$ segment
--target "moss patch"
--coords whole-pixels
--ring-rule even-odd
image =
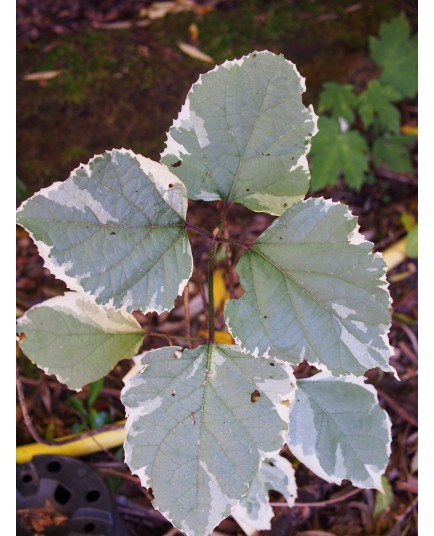
[[[357,76],[371,78],[363,70],[372,66],[367,59],[367,36],[376,33],[381,22],[397,14],[398,6],[392,1],[362,4],[362,8],[353,12],[345,11],[352,3],[339,0],[299,2],[249,0],[236,7],[224,3],[220,9],[200,17],[190,13],[171,15],[155,21],[148,27],[123,31],[91,30],[51,39],[46,38],[32,44],[20,44],[17,59],[17,129],[18,175],[28,188],[28,195],[54,181],[66,179],[75,167],[107,149],[125,147],[156,160],[164,147],[165,133],[179,110],[191,85],[200,74],[209,70],[211,66],[184,55],[177,46],[178,41],[190,42],[190,24],[195,23],[199,31],[197,46],[220,63],[258,49],[267,49],[283,54],[297,65],[302,75],[307,77],[306,103],[315,102],[324,80],[351,81]],[[59,69],[63,71],[58,77],[42,83],[23,81],[22,76],[27,73]]]

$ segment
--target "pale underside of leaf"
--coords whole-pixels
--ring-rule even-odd
[[[362,377],[347,376],[340,378],[335,378],[323,373],[319,373],[311,378],[298,381],[296,400],[291,411],[288,445],[295,456],[317,475],[329,482],[340,484],[343,479],[351,480],[356,487],[382,489],[381,476],[385,471],[390,454],[391,434],[391,424],[388,415],[379,405],[375,388],[364,383]]]
[[[175,347],[165,348],[146,353],[142,361],[144,370],[127,383],[122,393],[122,400],[127,410],[127,438],[125,444],[126,461],[133,473],[138,474],[144,487],[152,487],[155,498],[154,505],[178,528],[191,536],[202,536],[208,534],[243,496],[258,470],[261,459],[278,452],[283,445],[285,432],[288,428],[289,407],[294,397],[295,383],[289,364],[256,359],[239,351],[236,346],[206,345],[190,351]]]
[[[200,77],[199,81],[192,86],[182,110],[169,131],[165,150],[162,154],[162,160],[186,185],[190,199],[223,200],[229,203],[240,203],[253,210],[281,214],[287,207],[305,196],[308,188],[309,174],[306,155],[309,150],[311,137],[317,132],[316,123],[317,119],[312,107],[305,108],[300,97],[305,88],[304,81],[293,64],[282,57],[265,51],[252,53],[238,60],[228,61]]]
[[[272,224],[241,257],[237,269],[245,293],[239,300],[231,300],[226,304],[225,315],[229,329],[236,342],[246,351],[256,356],[275,357],[297,364],[304,359],[319,368],[337,374],[363,374],[367,369],[378,367],[386,371],[395,371],[388,362],[392,352],[387,336],[391,321],[389,310],[390,299],[385,278],[386,266],[380,254],[371,254],[372,245],[359,233],[356,219],[344,205],[320,198],[312,199],[295,204]]]
[[[84,385],[92,382],[106,375],[120,359],[131,358],[137,353],[143,341],[145,334],[138,322],[132,315],[122,311],[117,311],[112,308],[99,306],[86,296],[73,292],[68,292],[63,296],[55,297],[33,307],[18,321],[17,332],[21,334],[20,346],[27,356],[48,374],[54,374],[58,379],[72,389],[78,390]]]
[[[192,259],[189,241],[184,226],[187,204],[186,190],[182,183],[162,165],[125,150],[113,150],[92,159],[88,165],[78,167],[64,183],[58,182],[34,195],[19,208],[17,221],[27,229],[36,243],[47,268],[57,277],[65,281],[71,289],[90,294],[101,304],[106,304],[129,311],[141,309],[145,312],[170,310],[177,295],[181,293],[192,273]]]
[[[282,494],[290,508],[294,504],[297,494],[294,470],[288,460],[279,455],[274,455],[262,461],[258,474],[255,477],[250,486],[247,496],[243,497],[239,504],[232,508],[231,514],[247,535],[254,535],[260,530],[271,530],[271,520],[274,514],[269,502],[269,491],[273,490]]]

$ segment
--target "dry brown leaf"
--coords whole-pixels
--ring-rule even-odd
[[[205,53],[201,51],[196,47],[182,42],[178,42],[178,46],[183,53],[195,59],[208,63],[214,64],[215,60],[211,57]]]
[[[121,30],[130,29],[138,27],[145,27],[150,24],[150,20],[140,20],[138,21],[121,21],[109,23],[101,23],[97,21],[93,22],[92,26],[96,29],[111,30]]]
[[[27,74],[22,77],[23,80],[28,81],[44,81],[49,80],[55,78],[60,75],[63,71],[64,70],[53,70],[51,71],[43,71],[31,73]]]
[[[47,498],[44,507],[40,508],[36,508],[18,509],[17,512],[23,525],[29,530],[36,532],[38,534],[42,533],[49,527],[60,525],[68,521],[68,517],[57,511]]]

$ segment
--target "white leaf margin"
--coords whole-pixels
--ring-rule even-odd
[[[246,504],[249,494],[246,495],[238,504],[232,507],[231,514],[236,521],[248,536],[252,536],[259,530],[271,530],[271,521],[274,516],[274,512],[268,500],[260,502],[258,512],[258,518],[252,518],[249,514]],[[275,468],[288,478],[288,485],[284,493],[280,490],[274,490],[283,494],[289,507],[294,506],[297,495],[297,488],[295,478],[295,472],[290,462],[285,458],[276,453],[274,453],[267,458],[272,460]],[[261,481],[260,476],[262,467],[264,466],[265,460],[262,459],[258,474],[255,479]],[[269,490],[265,490],[266,495]]]
[[[112,307],[105,305],[96,304],[93,298],[81,293],[72,291],[68,291],[63,295],[54,297],[33,306],[28,312],[31,312],[39,308],[48,308],[54,312],[58,311],[73,317],[80,321],[94,326],[102,332],[107,333],[116,333],[123,334],[143,332],[143,338],[146,334],[137,319],[131,314],[122,309],[118,310]],[[53,372],[49,367],[44,367],[36,363],[28,356],[30,360],[48,375],[54,375],[59,382],[66,385],[68,384],[69,378]],[[17,320],[17,341],[19,344],[20,338],[19,334],[22,333],[22,327],[31,325],[32,321],[26,313]],[[84,316],[83,311],[78,305],[79,300],[86,303],[92,308],[87,310]],[[142,344],[143,339],[138,342],[135,352],[137,352]],[[76,389],[69,387],[69,389],[80,392],[81,388]]]
[[[344,216],[347,220],[354,221],[355,226],[353,230],[348,233],[347,238],[349,244],[354,245],[369,244],[372,248],[374,244],[368,241],[360,231],[360,227],[357,216],[351,213],[347,205],[342,204],[346,209]],[[248,349],[240,338],[236,336],[231,327],[229,318],[226,312],[226,307],[229,302],[225,303],[224,315],[229,332],[235,342],[243,353],[249,353],[256,358],[263,357],[267,359],[270,358],[270,346],[265,352],[260,353],[258,347],[252,349]],[[383,273],[378,281],[378,288],[386,292],[389,311],[392,306],[392,300],[389,288],[389,283],[387,279],[387,274],[388,268],[381,252],[371,252],[368,254],[383,260]],[[388,336],[391,326],[392,320],[388,324],[380,325],[382,333],[380,335],[385,345],[385,352],[387,352],[389,358],[393,356],[395,351],[390,342]],[[323,204],[322,211],[326,212],[337,203],[323,197],[317,197],[313,199],[315,205]],[[333,374],[323,362],[309,360],[308,363],[326,374]],[[401,381],[395,368],[389,363],[387,370],[383,369],[386,372],[390,372],[396,380]],[[304,348],[299,357],[299,363],[303,362],[305,349]],[[297,202],[304,204],[309,202],[314,198],[308,198]],[[277,218],[264,232],[268,232],[278,220]],[[334,376],[340,378],[351,376],[343,374]],[[261,238],[262,234],[258,237],[258,241]],[[291,210],[290,206],[287,210]]]
[[[287,443],[293,455],[319,477],[328,482],[334,484],[341,485],[344,478],[339,477],[326,473],[320,464],[318,456],[304,451],[302,445],[293,443],[288,435]],[[370,392],[373,396],[375,401],[380,407],[378,399],[378,394],[375,388],[371,385],[364,382],[365,378],[351,375],[336,377],[328,372],[319,372],[318,374],[306,379],[312,382],[327,380],[338,382],[344,382],[359,386]],[[373,486],[367,486],[366,483],[360,482],[354,479],[348,478],[355,487],[364,488],[373,488],[383,493],[384,491],[381,479],[387,466],[387,464],[380,470],[369,465],[365,465],[366,470],[372,479]],[[391,431],[392,425],[390,418],[387,412],[384,410],[386,428],[388,435],[388,441],[386,447],[387,458],[390,458],[391,450],[392,435]]]
[[[125,148],[108,150],[103,154],[94,155],[87,164],[81,164],[74,169],[65,181],[57,181],[48,187],[43,188],[22,203],[17,210],[17,215],[23,210],[28,202],[39,196],[45,197],[49,199],[52,194],[64,186],[67,180],[74,178],[78,171],[85,172],[90,179],[92,172],[90,167],[93,162],[108,153],[111,155],[111,159],[116,162],[116,153],[129,156],[136,159],[142,172],[152,181],[163,200],[185,221],[187,212],[188,202],[186,187],[179,178],[175,175],[163,164],[152,160]],[[57,263],[51,252],[54,246],[49,246],[42,241],[36,239],[34,235],[29,229],[25,228],[30,237],[38,249],[39,254],[43,261],[44,267],[53,275],[64,282],[70,290],[78,293],[97,304],[97,296],[90,291],[85,291],[80,284],[80,277],[67,276],[66,271],[71,267],[70,263],[62,264]],[[193,272],[193,264],[192,264],[189,276],[180,282],[177,295],[180,296],[191,277]],[[171,309],[148,307],[141,312],[145,314],[154,311],[160,314]],[[103,220],[118,221],[101,208],[100,216]],[[90,194],[88,190],[81,190],[77,189],[77,193],[89,202]],[[93,199],[93,207],[100,207],[100,202]],[[113,307],[113,299],[104,306]],[[174,196],[175,191],[179,193]],[[173,185],[169,189],[169,184]]]

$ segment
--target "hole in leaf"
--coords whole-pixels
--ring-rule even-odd
[[[112,235],[116,235],[116,232],[113,231],[109,234]]]
[[[91,523],[87,523],[83,528],[83,529],[85,533],[89,533],[93,532],[95,528],[95,524],[90,522]]]
[[[28,483],[32,481],[33,479],[32,475],[30,474],[24,474],[21,479],[23,483]]]
[[[254,403],[258,400],[261,396],[260,392],[258,390],[254,390],[251,394],[250,396],[251,398],[251,402]]]
[[[267,319],[269,317],[266,315],[264,315],[264,319]]]
[[[100,497],[101,493],[97,490],[90,490],[86,495],[86,500],[89,502],[93,502],[97,501]]]
[[[171,184],[168,185],[169,189],[173,187],[173,184],[169,183]]]
[[[269,365],[274,367],[276,365],[274,363],[270,363]]]
[[[246,188],[246,192],[249,192],[251,190],[248,188]]]
[[[71,496],[71,495],[70,491],[66,489],[66,488],[59,484],[56,489],[55,492],[54,497],[57,503],[64,505],[68,502]]]
[[[284,203],[283,206],[284,207],[286,208],[288,205],[287,203]]]
[[[60,471],[62,467],[62,464],[58,461],[52,461],[48,463],[46,467],[47,471],[51,472],[52,473],[56,473]]]
[[[268,460],[270,461],[268,462],[270,466],[274,467],[275,465],[275,464],[272,460]]]
[[[172,165],[171,163],[171,167],[176,167],[174,168],[181,166],[182,162],[178,160],[178,161],[173,163]]]

